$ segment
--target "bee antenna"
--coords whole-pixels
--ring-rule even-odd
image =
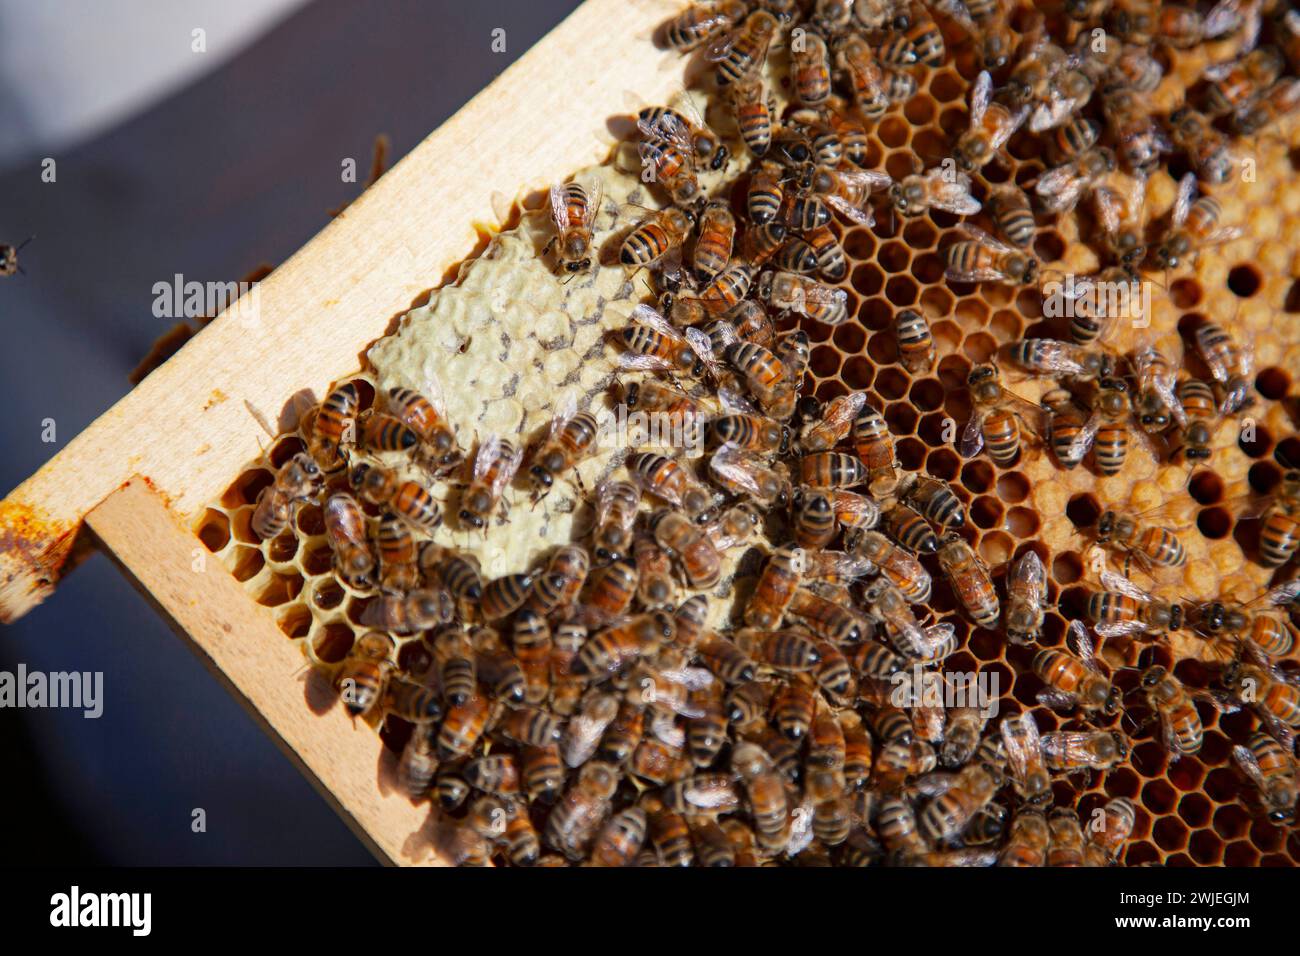
[[[15,252],[21,251],[24,248],[36,237],[36,234],[32,234],[25,239],[15,248]]]

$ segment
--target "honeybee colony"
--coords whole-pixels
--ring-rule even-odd
[[[557,184],[370,351],[364,369],[337,384],[206,510],[197,533],[301,648],[330,700],[380,732],[393,761],[386,776],[439,820],[438,859],[462,865],[1292,865],[1300,858],[1294,730],[1300,723],[1300,683],[1292,666],[1300,503],[1300,441],[1295,438],[1300,205],[1291,149],[1300,90],[1300,16],[1275,0],[1179,6],[1138,0],[1076,0],[1033,7],[989,0],[721,0],[682,9],[654,39],[686,55],[691,91],[639,110],[607,163]]]

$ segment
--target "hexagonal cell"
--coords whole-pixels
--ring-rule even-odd
[[[853,269],[850,276],[850,281],[854,289],[866,296],[872,296],[879,292],[883,286],[884,276],[880,269],[872,263],[866,263]]]
[[[913,306],[917,300],[919,290],[916,281],[909,275],[899,275],[889,278],[885,285],[886,295],[890,302],[899,307]]]
[[[212,508],[207,508],[198,526],[197,535],[208,551],[215,553],[224,549],[231,539],[231,530],[229,517],[223,512]]]

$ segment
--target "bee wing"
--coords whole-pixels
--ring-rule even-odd
[[[634,371],[670,371],[673,367],[669,362],[657,356],[631,352],[627,352],[620,357],[619,368],[623,370]]]
[[[1069,461],[1080,462],[1094,441],[1102,420],[1099,413],[1094,412],[1089,418],[1079,433],[1070,444],[1067,456]]]
[[[1035,551],[1030,550],[1025,553],[1013,567],[1011,573],[1011,581],[1012,585],[1031,587],[1040,595],[1046,595],[1046,572],[1042,560]]]
[[[1187,172],[1179,182],[1177,193],[1171,217],[1171,224],[1174,229],[1180,228],[1185,221],[1195,196],[1197,183],[1195,173]]]
[[[1013,113],[1009,122],[998,129],[990,138],[990,147],[995,150],[1000,149],[1023,124],[1030,113],[1031,107],[1025,104]]]
[[[1079,619],[1071,622],[1067,635],[1067,647],[1071,648],[1085,666],[1092,670],[1100,672],[1100,668],[1095,657],[1093,645],[1086,626]]]
[[[1005,278],[1002,273],[992,268],[979,268],[967,271],[949,267],[944,274],[948,280],[952,282],[974,283],[983,282],[998,282]]]
[[[632,321],[647,327],[674,340],[680,340],[682,337],[654,307],[644,304],[639,304],[633,310],[629,317]]]
[[[1030,402],[1007,389],[1003,389],[1003,404],[1007,406],[1035,436],[1041,436],[1047,432],[1046,414],[1043,408]]]
[[[591,187],[587,189],[587,206],[583,225],[587,228],[591,228],[602,207],[604,196],[604,186],[602,180],[596,179]]]
[[[985,416],[982,411],[975,411],[963,432],[959,446],[959,453],[967,459],[978,455],[983,446],[982,424]]]
[[[1252,29],[1249,25],[1250,15],[1242,13],[1242,0],[1220,0],[1205,16],[1202,22],[1203,35],[1207,38],[1217,37],[1233,30],[1245,23],[1249,32],[1247,38],[1252,46],[1258,30],[1258,13],[1257,4],[1250,4],[1250,8],[1254,10],[1255,25]],[[1251,47],[1247,46],[1242,49],[1243,53]]]
[[[1041,740],[1036,723],[1028,711],[1015,718],[1009,717],[1002,720],[1002,736],[1009,764],[1016,779],[1023,779],[1031,767],[1037,763],[1041,756]]]
[[[1071,710],[1076,706],[1078,699],[1075,695],[1052,688],[1048,688],[1040,691],[1036,696],[1038,702],[1054,710]]]
[[[816,576],[834,579],[849,580],[859,578],[871,572],[874,566],[869,560],[861,556],[839,552],[822,552],[814,556],[817,563]]]
[[[707,689],[713,685],[714,678],[711,672],[705,668],[684,666],[674,668],[662,669],[657,673],[667,681],[678,684],[692,691]],[[694,714],[685,716],[702,716],[703,711],[699,711]]]
[[[573,392],[566,392],[564,396],[555,403],[549,429],[549,437],[554,438],[569,420],[577,414],[577,399]]]
[[[491,434],[480,441],[478,450],[473,463],[472,476],[474,481],[481,481],[488,471],[493,463],[501,453],[502,440],[496,434]]]
[[[991,75],[988,70],[983,70],[978,76],[971,90],[970,111],[970,128],[973,129],[979,126],[992,98],[993,86]]]
[[[491,486],[492,497],[498,497],[502,491],[513,479],[521,463],[523,455],[523,447],[512,447],[504,458],[502,465],[495,476]]]
[[[1300,578],[1272,587],[1265,595],[1265,600],[1274,605],[1283,605],[1293,602],[1300,593]]]
[[[849,170],[839,171],[835,174],[842,180],[855,185],[866,185],[870,192],[879,192],[891,188],[894,179],[886,172],[871,170],[856,170]]]
[[[757,406],[744,395],[730,385],[725,384],[719,387],[718,393],[723,409],[729,413],[756,415],[762,415]]]
[[[815,281],[804,281],[804,296],[807,301],[824,306],[836,306],[847,302],[847,291],[842,288],[829,286]]]
[[[935,654],[946,642],[950,641],[956,630],[951,621],[932,625],[924,629],[924,640],[923,645],[925,649],[924,658],[929,659],[933,658]]]
[[[1107,569],[1102,571],[1100,575],[1100,580],[1103,587],[1108,590],[1120,593],[1140,601],[1147,602],[1152,601],[1152,595],[1139,587],[1122,574]]]
[[[1251,780],[1258,789],[1264,789],[1266,778],[1253,751],[1241,745],[1237,745],[1232,748],[1233,760],[1238,766]]]
[[[1202,243],[1203,248],[1227,243],[1235,240],[1241,237],[1245,233],[1239,226],[1225,226],[1217,229],[1208,235]]]
[[[937,11],[956,23],[970,37],[977,38],[981,35],[979,30],[966,7],[960,0],[935,0],[930,5],[932,10]]]
[[[831,206],[852,221],[862,225],[869,226],[873,225],[875,220],[870,207],[864,206],[857,206],[837,195],[829,195],[824,197],[827,204]]]
[[[734,46],[738,35],[738,31],[731,31],[720,36],[711,41],[705,48],[705,58],[712,62],[718,62],[726,58]]]
[[[943,180],[941,175],[931,189],[930,205],[957,215],[972,215],[980,210],[982,204],[972,196],[970,191],[971,183],[969,176],[959,172],[952,181]]]
[[[959,232],[963,233],[973,240],[999,253],[1011,253],[1015,251],[1008,245],[987,232],[969,223],[963,222],[957,228]]]
[[[1106,185],[1093,191],[1092,196],[1098,217],[1105,231],[1110,234],[1118,232],[1120,228],[1123,214],[1123,205],[1121,197],[1111,188]]]
[[[1078,173],[1072,164],[1051,169],[1038,179],[1035,189],[1045,208],[1052,212],[1060,213],[1072,210],[1087,188],[1088,182]]]
[[[943,795],[953,788],[957,781],[957,774],[950,771],[934,771],[917,778],[913,785],[918,794],[928,797],[937,797]]]
[[[1075,98],[1063,96],[1059,91],[1052,89],[1049,94],[1049,101],[1038,105],[1034,108],[1029,121],[1029,128],[1031,132],[1040,133],[1059,125],[1074,112],[1078,103]]]
[[[565,187],[561,184],[553,184],[550,188],[550,201],[552,217],[557,230],[563,230],[568,228],[568,221],[567,204],[565,196]]]
[[[701,329],[691,327],[684,330],[684,336],[694,352],[700,359],[710,374],[716,375],[720,363],[713,350],[712,340]]]
[[[691,94],[682,86],[678,86],[673,94],[670,106],[681,114],[689,124],[698,129],[708,129],[702,113]]]
[[[1147,371],[1161,358],[1154,346],[1146,345],[1135,353],[1132,360],[1135,376],[1139,381],[1148,380],[1179,425],[1185,427],[1187,420],[1185,412],[1175,390],[1176,380],[1172,369],[1176,363],[1168,364],[1170,374],[1160,375]]]
[[[1145,633],[1146,627],[1139,621],[1127,620],[1110,623],[1099,623],[1095,625],[1096,634],[1104,638],[1127,637]]]
[[[737,446],[731,443],[726,443],[719,447],[711,459],[708,467],[727,485],[741,488],[753,495],[758,495],[760,491],[757,481],[743,463],[743,458]]]

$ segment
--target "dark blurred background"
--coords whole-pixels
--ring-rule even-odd
[[[200,282],[238,280],[260,264],[282,262],[328,222],[327,212],[357,195],[362,184],[341,182],[341,161],[352,157],[364,182],[377,133],[391,137],[390,162],[404,155],[577,6],[574,0],[231,0],[0,0],[0,243],[37,236],[19,255],[26,274],[0,279],[0,492],[9,492],[128,390],[127,375],[174,320],[154,318],[152,286],[178,273]],[[103,671],[103,716],[91,721],[78,711],[0,709],[0,741],[5,751],[10,865],[103,864],[370,864],[374,860],[307,783],[108,561],[96,554],[62,583],[54,597],[0,634],[0,670]],[[192,810],[206,810],[207,833],[191,833]],[[492,30],[505,29],[507,52],[491,52]],[[57,443],[42,443],[43,420],[55,421]],[[55,182],[41,181],[44,159],[54,159]],[[203,29],[206,51],[195,51],[194,29]]]

